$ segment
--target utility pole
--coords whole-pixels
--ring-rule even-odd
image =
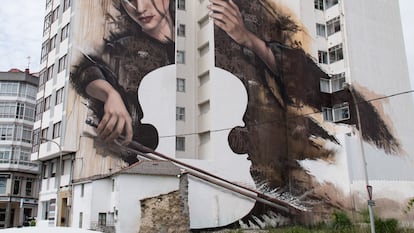
[[[375,205],[375,201],[372,198],[372,187],[369,183],[368,174],[367,164],[364,147],[363,142],[363,136],[361,124],[360,113],[357,99],[356,98],[353,87],[348,83],[344,83],[344,89],[349,91],[352,97],[356,111],[358,128],[358,134],[361,153],[361,156],[363,161],[364,175],[368,198],[367,202],[370,220],[371,233],[375,233],[375,224],[374,219],[373,208],[371,208]]]

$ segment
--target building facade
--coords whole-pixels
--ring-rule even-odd
[[[7,72],[0,72],[0,136],[1,134],[0,144],[0,228],[4,228],[22,226],[27,224],[37,216],[38,190],[38,184],[39,167],[38,163],[30,160],[32,137],[32,132],[34,117],[38,81],[38,77],[30,74],[28,69],[24,72],[16,69],[13,69]]]
[[[94,80],[104,80],[111,84],[121,95],[137,129],[137,141],[157,151],[215,174],[231,182],[272,194],[272,190],[283,190],[296,198],[312,192],[307,201],[321,200],[327,205],[313,209],[314,222],[331,212],[331,202],[339,201],[344,209],[353,211],[366,208],[366,185],[374,186],[374,198],[378,200],[377,209],[381,215],[406,220],[408,216],[382,211],[390,205],[402,209],[413,191],[412,146],[409,141],[414,131],[409,124],[413,111],[412,97],[404,93],[409,85],[407,63],[405,58],[398,2],[385,1],[329,0],[299,1],[270,0],[262,1],[237,1],[237,5],[243,22],[243,31],[261,41],[272,54],[270,60],[238,40],[236,35],[215,25],[209,14],[209,1],[176,0],[158,9],[169,19],[170,31],[167,41],[155,41],[140,30],[142,26],[130,12],[139,8],[135,1],[107,1],[47,0],[39,88],[37,99],[32,160],[42,161],[42,182],[39,200],[39,225],[62,225],[89,228],[101,215],[92,208],[86,209],[72,208],[80,199],[73,194],[85,187],[93,187],[93,182],[123,169],[137,161],[136,152],[103,142],[96,137],[95,128],[85,123],[87,119],[98,122],[104,111],[103,105],[85,89]],[[257,210],[252,200],[243,201],[243,213],[224,213],[230,204],[224,191],[189,177],[190,228],[208,228],[226,225],[236,220],[223,215],[244,216]],[[386,191],[390,185],[399,185],[401,189],[392,193]],[[203,203],[196,204],[202,192],[207,193]],[[397,195],[399,200],[397,204],[392,201]]]

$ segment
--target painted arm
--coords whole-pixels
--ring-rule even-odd
[[[267,45],[264,41],[251,32],[245,27],[242,16],[238,7],[232,0],[210,0],[211,4],[207,7],[211,11],[210,16],[214,21],[215,25],[225,31],[234,41],[243,46],[249,49],[255,53],[267,66],[271,71],[275,73],[277,72],[276,61],[271,49]]]
[[[131,117],[118,91],[117,92],[110,83],[103,79],[96,79],[87,84],[85,91],[87,95],[100,101],[104,103],[104,114],[97,128],[97,133],[104,141],[109,142],[114,140],[123,133],[125,133],[125,139],[122,143],[125,145],[130,143],[132,139],[133,134]]]

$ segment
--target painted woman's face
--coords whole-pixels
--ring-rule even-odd
[[[164,37],[170,37],[171,33],[170,23],[171,19],[169,12],[169,4],[170,0],[121,0],[129,16],[136,22],[141,26],[142,30],[151,36],[158,39]]]

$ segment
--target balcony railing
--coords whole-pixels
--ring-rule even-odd
[[[25,169],[29,169],[35,171],[37,171],[39,167],[39,164],[36,162],[26,161],[22,160],[8,159],[0,159],[0,167],[2,168],[6,168]]]

